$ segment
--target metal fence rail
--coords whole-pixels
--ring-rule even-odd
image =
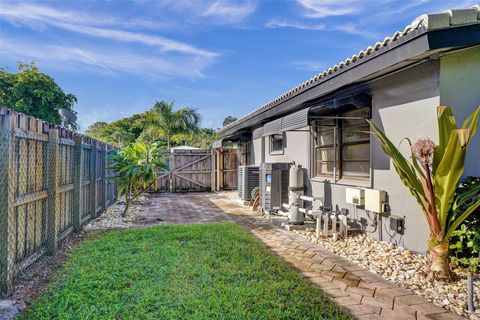
[[[74,232],[78,232],[83,225],[100,214],[116,200],[116,186],[114,181],[105,178],[115,175],[106,166],[106,156],[113,147],[96,140],[50,124],[0,106],[0,292],[6,292],[12,285],[16,277],[25,269],[45,253],[55,254],[59,243]]]

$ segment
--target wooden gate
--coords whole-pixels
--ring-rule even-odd
[[[238,149],[230,149],[218,148],[213,151],[212,155],[214,160],[213,167],[213,186],[216,191],[225,190],[235,190],[237,187],[237,174],[239,162],[239,154]]]
[[[175,150],[166,154],[166,160],[165,160],[169,167],[169,171],[160,172],[157,176],[158,188],[158,192],[190,192],[211,191],[212,163],[212,157],[210,151],[206,150]]]

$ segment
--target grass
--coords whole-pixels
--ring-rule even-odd
[[[234,223],[202,225],[168,225],[149,228],[100,232],[91,234],[88,239],[72,251],[67,262],[55,276],[46,292],[31,304],[21,318],[26,319],[350,319],[346,312],[331,301],[320,290],[309,283],[279,258],[270,253],[266,247]]]

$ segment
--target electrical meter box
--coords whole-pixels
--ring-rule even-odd
[[[372,189],[365,189],[365,210],[377,213],[384,213],[385,211],[386,197],[386,192],[384,191]]]
[[[365,205],[365,193],[364,189],[356,188],[346,188],[346,203],[351,204],[358,206],[362,206]]]

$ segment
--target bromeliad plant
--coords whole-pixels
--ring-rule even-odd
[[[480,205],[479,201],[467,205],[461,214],[453,218],[450,214],[457,184],[463,173],[466,154],[469,144],[478,127],[478,118],[480,111],[480,107],[475,110],[466,120],[461,128],[457,128],[455,120],[450,108],[446,106],[438,106],[437,110],[439,133],[439,144],[437,145],[429,138],[419,139],[412,144],[407,140],[411,146],[411,161],[409,161],[387,137],[384,132],[371,121],[369,122],[382,146],[385,153],[392,159],[394,167],[403,183],[407,186],[423,210],[430,229],[430,236],[428,241],[430,266],[431,275],[443,278],[450,277],[450,272],[448,260],[449,246],[449,240],[462,222]]]
[[[118,181],[118,194],[119,198],[125,195],[126,205],[122,216],[125,216],[132,201],[138,200],[139,196],[149,189],[157,191],[157,183],[156,172],[163,170],[169,170],[167,165],[164,163],[163,150],[157,143],[150,144],[146,144],[142,142],[137,142],[116,152],[108,157],[109,169],[117,173],[116,177],[110,178]]]

